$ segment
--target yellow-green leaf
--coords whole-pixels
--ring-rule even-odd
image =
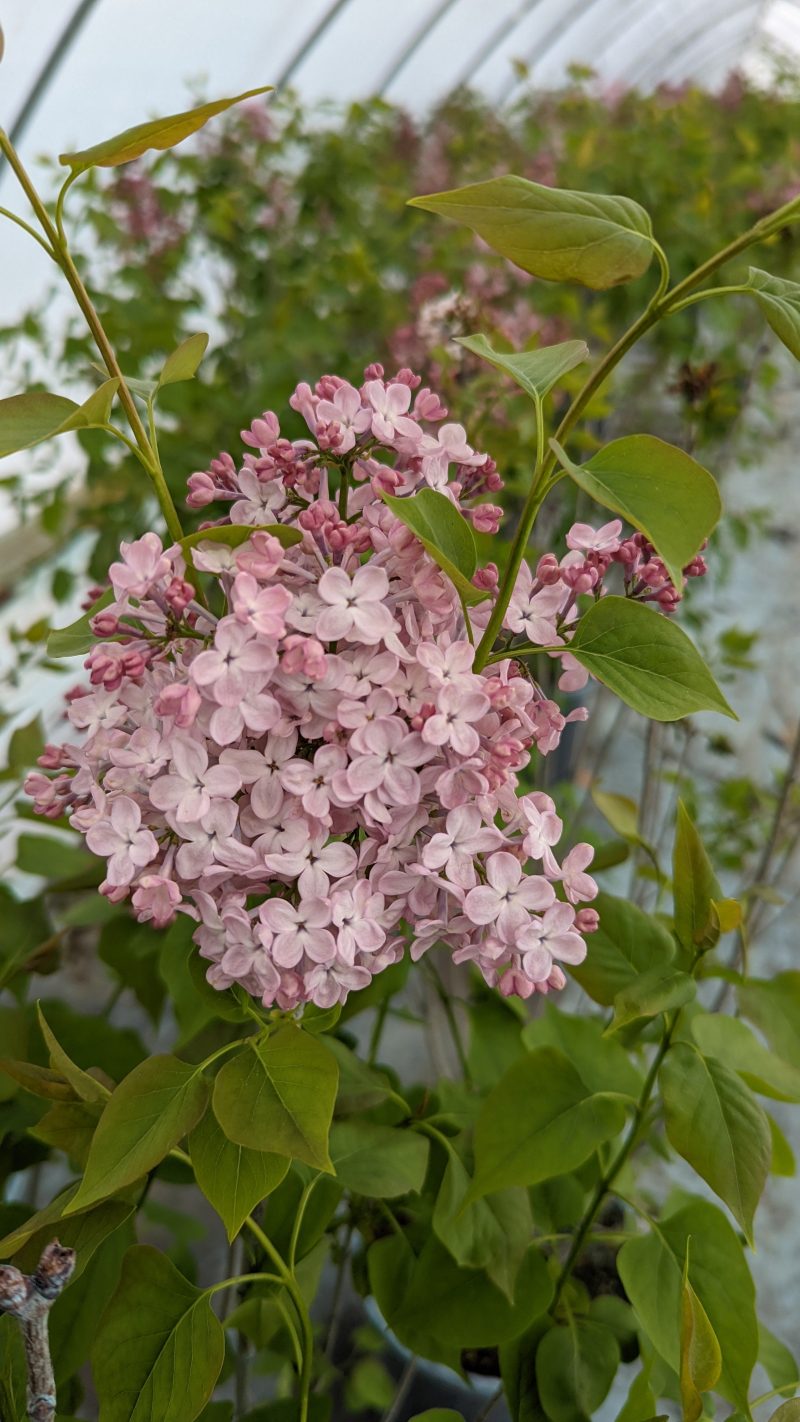
[[[690,1240],[687,1240],[682,1286],[681,1308],[680,1359],[680,1388],[684,1422],[698,1422],[703,1412],[703,1393],[713,1388],[719,1379],[722,1367],[722,1358],[719,1342],[703,1305],[689,1282],[688,1267]]]
[[[678,625],[640,603],[623,597],[607,596],[592,605],[578,623],[568,649],[587,670],[636,711],[654,720],[670,722],[701,710],[712,710],[737,719],[705,663],[689,638]]]
[[[642,275],[649,267],[654,251],[651,220],[645,209],[629,198],[546,187],[511,174],[448,191],[412,198],[409,204],[448,218],[472,229],[499,253],[529,273],[554,281],[572,281],[600,291]]]
[[[337,1064],[324,1043],[295,1026],[285,1025],[265,1039],[251,1044],[224,1064],[216,1079],[213,1098],[214,1113],[225,1134],[234,1143],[300,1160],[319,1170],[333,1172],[327,1145],[338,1078]]]
[[[81,406],[70,399],[45,392],[34,391],[10,397],[0,402],[0,457],[29,448],[58,435],[83,428],[97,427],[106,424],[119,383],[117,379],[105,381]]]
[[[384,502],[421,542],[428,553],[452,582],[464,603],[475,604],[485,599],[489,593],[475,587],[471,580],[477,566],[477,550],[471,526],[446,496],[432,489],[423,489],[419,493],[403,498],[382,494]]]
[[[589,349],[585,342],[576,340],[519,352],[497,352],[484,334],[457,338],[457,343],[509,376],[538,404],[562,376],[589,358]]]
[[[679,1042],[672,1046],[659,1072],[667,1135],[673,1147],[727,1204],[752,1244],[754,1213],[769,1173],[772,1154],[772,1141],[767,1117],[750,1090],[737,1074],[713,1057],[705,1057],[689,1043]]]
[[[85,1102],[102,1102],[108,1099],[111,1094],[104,1085],[75,1064],[58,1042],[47,1022],[40,1002],[36,1006],[39,1026],[50,1056],[51,1067],[67,1080],[77,1095]]]
[[[770,327],[791,353],[800,361],[800,284],[773,276],[762,270],[751,267],[748,274],[748,286],[752,289],[758,303]]]
[[[720,518],[722,507],[716,481],[706,469],[684,451],[651,435],[643,434],[623,437],[609,443],[583,465],[574,464],[553,439],[551,445],[560,463],[576,484],[600,505],[618,514],[647,538],[664,562],[675,586],[680,589],[684,582],[682,570],[696,555]]]
[[[208,346],[209,337],[207,333],[197,332],[185,339],[167,358],[158,378],[157,386],[161,387],[185,381],[193,378]]]
[[[273,85],[256,88],[236,96],[211,102],[183,112],[141,123],[86,149],[59,155],[60,163],[78,172],[94,167],[111,167],[130,162],[150,150],[163,151],[173,147],[202,128],[212,117],[245,100],[270,92]]]
[[[117,1087],[108,1101],[91,1145],[84,1176],[78,1193],[66,1212],[71,1213],[115,1193],[148,1173],[194,1128],[207,1106],[209,1088],[199,1069],[168,1055],[150,1057],[136,1067]]]

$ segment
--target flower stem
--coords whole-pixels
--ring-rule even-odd
[[[756,243],[772,235],[785,223],[800,217],[800,204],[794,199],[778,209],[704,262],[671,290],[667,292],[668,268],[663,250],[656,243],[656,252],[661,270],[658,288],[645,310],[603,357],[573,400],[556,431],[555,443],[562,444],[595,394],[600,389],[619,362],[644,334],[666,316],[681,308],[690,294],[729,260]],[[503,621],[539,508],[560,475],[554,476],[557,460],[552,449],[536,466],[529,494],[513,541],[506,568],[491,617],[476,651],[474,670],[480,671],[486,664]],[[536,426],[541,429],[541,415]]]
[[[598,1213],[607,1194],[635,1146],[656,1082],[659,1070],[668,1051],[682,1009],[678,1009],[665,1026],[661,1042],[649,1069],[628,1131],[617,1154],[601,1177],[585,1212],[557,1281],[551,1310],[556,1307]]]
[[[118,393],[137,445],[141,451],[170,535],[177,541],[183,537],[183,530],[156,452],[151,443],[132,395],[98,314],[74,262],[65,238],[53,222],[28,173],[4,130],[0,129],[0,147],[22,188],[46,237],[50,253],[61,269],[81,311],[110,377],[119,380]]]
[[[245,1225],[254,1236],[275,1267],[291,1299],[298,1317],[302,1334],[302,1364],[300,1372],[300,1409],[298,1422],[308,1422],[309,1402],[311,1389],[314,1347],[313,1331],[307,1307],[294,1275],[265,1233],[251,1215],[245,1219]]]

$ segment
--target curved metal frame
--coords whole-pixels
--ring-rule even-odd
[[[327,32],[349,0],[333,0],[306,37],[295,50],[275,80],[275,90],[285,86],[315,47],[319,39]]]
[[[500,23],[474,54],[472,58],[458,73],[456,78],[450,85],[449,94],[453,93],[479,72],[484,65],[494,54],[506,38],[541,4],[543,0],[525,0],[524,4],[520,5],[515,12]]]
[[[605,0],[579,0],[565,16],[561,16],[557,22],[551,26],[536,46],[536,61],[537,65],[578,22],[596,8],[598,3],[605,3]],[[501,92],[496,95],[496,102],[507,104],[525,80],[517,76],[508,88],[504,100]],[[532,58],[532,53],[523,62],[528,66]]]
[[[668,81],[675,63],[708,33],[708,20],[707,12],[704,20],[687,33],[683,33],[672,48],[660,56],[658,66],[651,64],[645,67],[641,75],[641,83],[646,84],[652,83],[652,76],[655,71],[660,71],[660,77]],[[726,26],[731,20],[738,19],[746,10],[753,10],[756,21],[761,8],[760,0],[742,0],[731,9],[728,4],[728,0],[725,0],[727,12],[715,23],[714,33],[715,39],[719,29]]]
[[[16,117],[9,130],[9,139],[14,146],[18,145],[50,83],[68,56],[72,46],[99,0],[80,0],[51,49]]]
[[[385,72],[374,91],[375,97],[383,97],[387,90],[428,37],[436,28],[440,22],[453,7],[457,0],[440,0],[440,2],[420,25],[405,48],[401,50],[399,54]]]

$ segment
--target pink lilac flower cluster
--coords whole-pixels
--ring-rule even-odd
[[[216,988],[239,984],[270,1006],[335,1005],[410,950],[414,960],[441,942],[458,962],[473,961],[491,986],[524,997],[564,986],[563,964],[579,963],[596,920],[590,846],[580,843],[559,862],[555,852],[563,828],[552,800],[543,792],[520,793],[519,778],[533,752],[553,751],[568,720],[586,717],[581,708],[565,716],[512,655],[475,672],[473,643],[488,620],[498,580],[493,564],[478,570],[473,581],[484,594],[467,615],[452,584],[382,497],[435,488],[477,529],[496,531],[501,510],[484,499],[502,486],[493,461],[473,449],[436,396],[405,368],[390,380],[374,365],[359,389],[334,375],[297,388],[290,403],[307,422],[310,438],[286,439],[274,414],[267,412],[242,433],[247,452],[239,463],[225,453],[189,479],[189,505],[228,504],[228,514],[191,548],[194,568],[187,570],[181,545],[164,548],[155,532],[123,546],[109,573],[113,599],[91,619],[96,641],[85,663],[90,683],[69,693],[68,718],[83,735],[82,745],[49,746],[26,786],[44,816],[68,815],[93,852],[108,860],[102,892],[115,902],[130,896],[136,917],[162,927],[183,911],[196,921],[195,939]],[[576,524],[565,557],[544,556],[533,573],[523,566],[505,620],[504,643],[536,642],[562,661],[561,687],[576,689],[586,676],[567,650],[580,593],[599,595],[611,561],[623,563],[629,592],[671,606],[661,587],[662,566],[638,536],[622,541],[617,520],[598,531]]]

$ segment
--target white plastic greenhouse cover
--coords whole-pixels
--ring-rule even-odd
[[[572,63],[592,66],[601,84],[646,87],[692,79],[714,88],[735,65],[767,79],[776,53],[800,61],[800,0],[603,0],[0,0],[0,22],[6,42],[0,73],[0,123],[16,138],[24,158],[85,146],[146,117],[186,107],[189,84],[209,97],[231,94],[266,83],[295,86],[305,99],[343,101],[378,93],[418,111],[443,98],[459,84],[470,83],[500,106],[514,100],[523,85],[557,86]],[[21,308],[35,292],[38,280],[20,235],[4,224],[0,231],[0,273],[14,272],[13,297]],[[9,173],[0,168],[0,202],[9,196]],[[6,285],[2,304],[7,318],[9,291]]]

